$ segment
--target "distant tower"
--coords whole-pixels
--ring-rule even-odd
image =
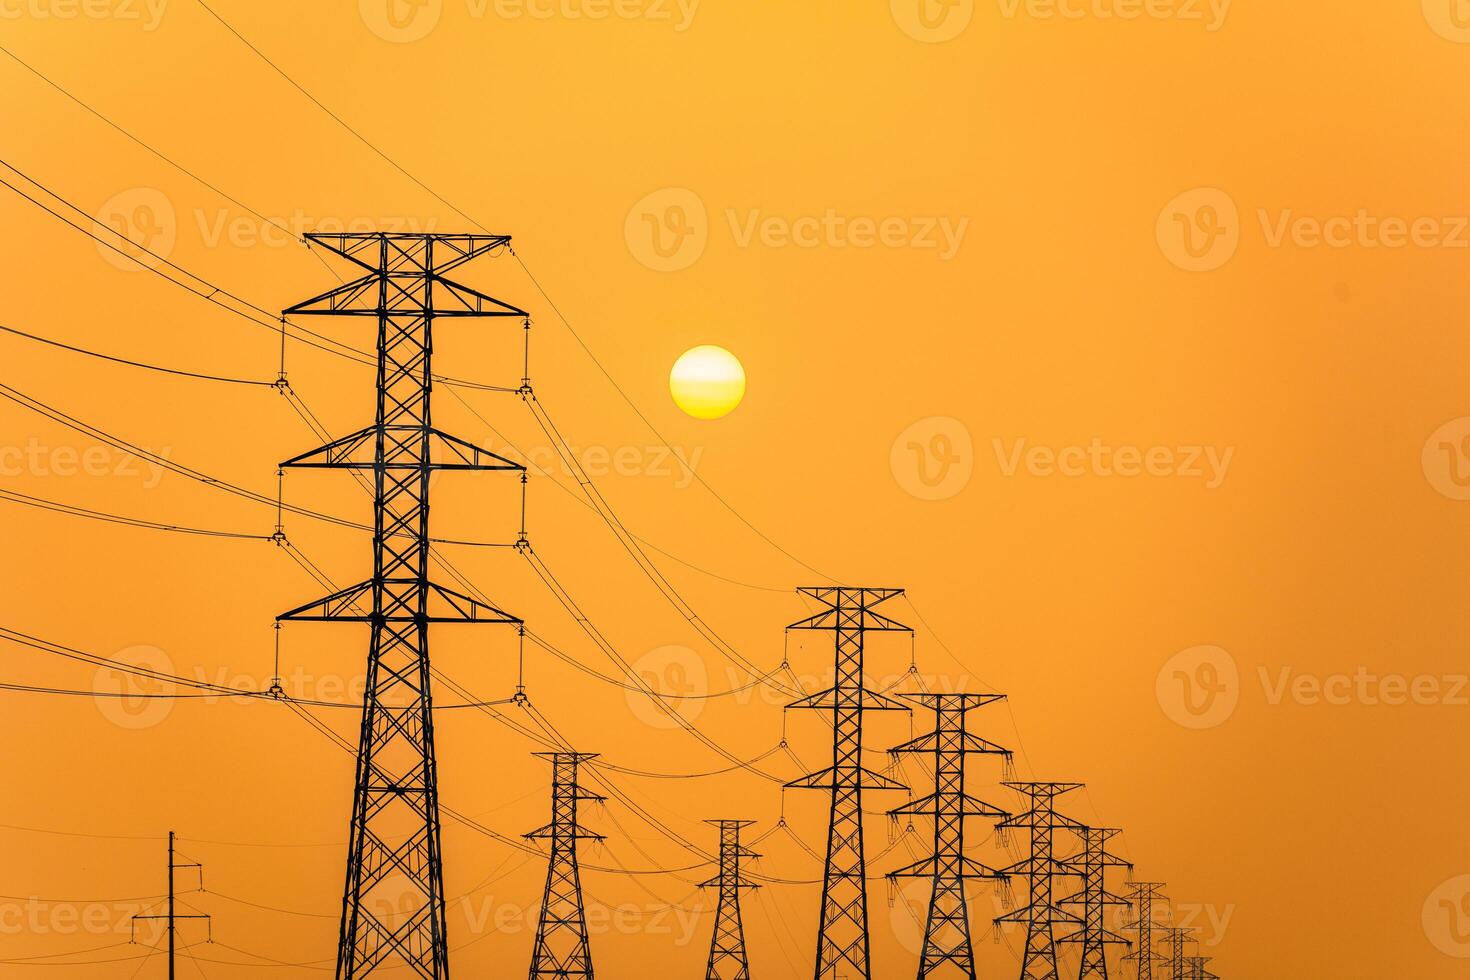
[[[1133,932],[1137,935],[1133,950],[1122,958],[1126,961],[1135,963],[1137,980],[1153,980],[1155,964],[1168,963],[1168,958],[1158,953],[1155,948],[1154,933],[1161,929],[1157,921],[1155,910],[1156,903],[1164,901],[1164,883],[1150,882],[1131,882],[1129,898],[1132,904],[1132,912],[1127,924],[1123,928],[1123,932]]]
[[[200,890],[202,890],[202,865],[193,862],[179,863],[177,857],[175,832],[170,831],[168,837],[168,851],[167,900],[166,913],[157,915],[134,915],[131,921],[134,934],[139,921],[164,921],[167,940],[167,973],[169,980],[176,978],[177,924],[180,920],[202,920],[207,922],[212,918],[206,914],[178,914],[176,907],[176,871],[187,869],[199,870]]]
[[[1082,788],[1080,783],[1010,782],[1003,784],[1029,798],[1031,807],[1024,813],[1013,816],[1001,824],[1001,828],[1029,830],[1030,846],[1028,857],[1004,870],[1008,874],[1023,874],[1028,878],[1028,906],[997,918],[997,923],[1014,922],[1027,924],[1027,938],[1020,980],[1059,980],[1055,931],[1056,925],[1079,926],[1081,921],[1058,905],[1055,899],[1055,879],[1075,873],[1054,855],[1054,835],[1057,830],[1081,830],[1081,824],[1056,812],[1055,801],[1061,795]]]
[[[1004,821],[1010,814],[965,792],[965,759],[972,753],[997,754],[1009,759],[1011,752],[967,731],[968,711],[1004,699],[1004,694],[902,694],[908,700],[936,712],[935,730],[893,748],[890,752],[932,755],[935,778],[935,792],[890,811],[892,816],[923,815],[934,818],[934,850],[930,856],[890,874],[888,878],[910,877],[931,879],[933,883],[918,974],[919,980],[938,974],[946,963],[974,980],[973,950],[964,882],[973,879],[1004,881],[1006,875],[965,855],[965,818],[985,817]]]
[[[1109,906],[1128,906],[1128,900],[1107,891],[1106,872],[1111,867],[1132,867],[1128,862],[1109,853],[1107,843],[1122,831],[1108,828],[1083,828],[1078,831],[1083,839],[1083,852],[1066,862],[1069,868],[1084,879],[1081,891],[1059,903],[1068,906],[1080,906],[1083,910],[1081,929],[1063,938],[1062,942],[1080,944],[1082,952],[1079,980],[1108,980],[1106,946],[1112,944],[1127,944],[1127,939],[1106,929],[1106,914]]]
[[[715,925],[706,972],[706,980],[749,980],[749,967],[744,937],[739,894],[742,889],[756,888],[760,886],[743,878],[740,872],[740,859],[760,856],[740,844],[741,828],[751,825],[753,821],[731,820],[707,821],[720,829],[719,871],[718,876],[703,883],[701,887],[718,887],[718,902]]]
[[[1195,929],[1182,927],[1170,927],[1165,930],[1165,937],[1169,950],[1169,980],[1189,980],[1188,971],[1188,962],[1185,953],[1186,943],[1190,941]]]
[[[875,606],[903,594],[901,589],[801,588],[801,594],[826,608],[788,628],[833,631],[835,638],[835,686],[795,702],[788,707],[829,711],[833,732],[832,766],[788,783],[788,787],[825,790],[832,794],[815,972],[815,980],[870,980],[866,875],[863,836],[862,790],[905,789],[901,784],[861,765],[863,716],[868,710],[908,710],[906,706],[864,687],[863,664],[865,634],[870,631],[911,631],[907,627],[872,610]]]
[[[578,783],[578,765],[597,755],[572,752],[535,753],[553,762],[552,823],[524,836],[528,839],[551,840],[548,872],[529,975],[530,980],[593,980],[593,970],[579,876],[577,842],[582,839],[603,840],[602,836],[582,829],[578,819],[578,803],[583,800],[601,801],[605,798],[582,789]]]

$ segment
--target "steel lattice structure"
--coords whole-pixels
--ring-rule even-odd
[[[706,980],[749,980],[750,975],[741,914],[740,890],[761,887],[741,876],[740,865],[742,859],[753,859],[761,856],[741,844],[741,830],[754,821],[728,819],[705,821],[720,830],[719,871],[716,877],[702,883],[701,887],[718,889],[716,920],[706,970]]]
[[[1188,973],[1188,959],[1185,954],[1186,943],[1190,941],[1195,929],[1186,927],[1170,927],[1165,930],[1165,937],[1169,950],[1168,960],[1169,964],[1169,980],[1189,980]]]
[[[592,980],[594,975],[581,888],[576,842],[583,839],[604,840],[602,836],[584,829],[579,822],[578,807],[582,800],[601,802],[604,798],[579,786],[579,765],[597,755],[572,752],[535,753],[553,762],[552,822],[524,836],[528,839],[551,841],[548,870],[529,975],[532,980]]]
[[[1109,930],[1106,925],[1107,909],[1111,906],[1128,906],[1128,900],[1107,890],[1106,872],[1110,868],[1119,867],[1132,868],[1130,863],[1112,854],[1107,848],[1108,842],[1122,832],[1118,829],[1085,827],[1078,830],[1083,842],[1083,852],[1065,862],[1073,873],[1082,877],[1083,887],[1078,893],[1062,900],[1061,905],[1080,906],[1083,910],[1081,929],[1059,940],[1065,943],[1078,943],[1082,947],[1079,979],[1096,978],[1107,980],[1108,973],[1106,946],[1116,944],[1128,945],[1126,938]]]
[[[309,234],[308,239],[363,269],[364,275],[284,311],[284,315],[368,316],[377,320],[377,397],[373,425],[281,464],[285,467],[346,469],[372,472],[374,501],[373,572],[369,580],[283,614],[277,619],[366,623],[371,629],[336,974],[339,980],[359,980],[383,968],[405,965],[424,980],[446,980],[449,971],[441,861],[440,824],[430,682],[429,625],[435,623],[521,623],[518,618],[429,581],[429,482],[433,470],[523,470],[522,466],[432,428],[431,413],[433,324],[440,317],[527,317],[524,311],[443,277],[472,258],[508,247],[507,235]]]
[[[832,688],[794,702],[787,707],[829,711],[833,728],[832,766],[788,783],[787,787],[826,790],[832,795],[815,968],[815,980],[869,980],[870,975],[862,799],[863,790],[901,790],[907,787],[861,764],[863,716],[868,710],[908,710],[905,705],[865,688],[863,672],[864,636],[869,631],[911,631],[905,626],[874,611],[873,607],[903,594],[901,589],[826,587],[800,589],[801,594],[826,608],[788,628],[832,631],[835,636],[835,680]]]
[[[975,978],[973,949],[964,882],[976,879],[1005,881],[1006,875],[964,854],[966,818],[983,817],[1004,821],[1010,814],[965,792],[965,759],[972,754],[998,754],[1010,760],[1010,751],[967,731],[968,711],[1005,699],[1003,694],[902,694],[902,698],[936,712],[935,730],[893,748],[890,752],[932,755],[935,775],[935,792],[890,811],[890,816],[925,815],[934,819],[934,849],[930,856],[889,874],[889,878],[910,877],[932,879],[933,887],[925,925],[925,937],[918,970],[920,980],[939,974],[945,964],[956,968],[966,977]]]
[[[1132,907],[1132,915],[1122,931],[1136,933],[1132,951],[1123,957],[1123,961],[1135,963],[1137,980],[1153,980],[1155,964],[1168,963],[1168,958],[1158,953],[1155,947],[1154,934],[1160,930],[1155,911],[1155,904],[1165,900],[1164,892],[1165,884],[1157,882],[1131,882],[1129,899]]]
[[[1028,857],[1004,870],[1007,875],[1025,875],[1028,881],[1028,905],[998,918],[997,923],[1018,922],[1027,926],[1026,944],[1020,976],[1022,980],[1059,980],[1055,928],[1059,925],[1075,927],[1081,924],[1078,918],[1059,906],[1055,898],[1056,877],[1074,874],[1067,864],[1055,857],[1054,842],[1056,830],[1079,831],[1080,823],[1057,813],[1054,802],[1061,795],[1082,788],[1080,783],[1010,782],[1003,784],[1029,798],[1031,806],[1026,812],[1013,816],[1000,825],[1003,829],[1023,829],[1029,831],[1030,844]]]

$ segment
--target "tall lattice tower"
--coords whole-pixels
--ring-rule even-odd
[[[1165,940],[1168,945],[1169,980],[1188,980],[1188,959],[1186,955],[1186,945],[1196,930],[1192,928],[1182,927],[1170,927],[1165,930]]]
[[[507,235],[311,234],[307,238],[365,270],[365,275],[288,309],[283,314],[371,317],[377,321],[377,396],[373,425],[281,464],[285,467],[371,470],[374,496],[373,569],[371,579],[280,615],[278,619],[366,623],[371,629],[336,974],[339,980],[359,980],[381,969],[406,966],[424,980],[445,980],[448,970],[437,781],[430,685],[429,625],[437,623],[521,623],[518,618],[429,581],[429,487],[433,470],[523,470],[522,466],[432,428],[431,415],[433,326],[438,317],[526,317],[525,311],[444,278],[449,272],[476,257],[509,247]]]
[[[1155,882],[1130,882],[1130,899],[1132,912],[1122,931],[1135,933],[1133,949],[1123,957],[1124,962],[1134,962],[1137,980],[1153,980],[1155,965],[1168,962],[1168,958],[1158,953],[1155,946],[1154,935],[1161,930],[1155,909],[1157,904],[1165,900],[1164,889],[1166,884]]]
[[[577,843],[581,839],[603,840],[602,836],[585,830],[579,822],[578,807],[580,801],[603,801],[602,797],[579,786],[579,765],[597,755],[572,752],[535,753],[553,762],[552,822],[524,836],[528,839],[550,841],[549,865],[529,975],[530,980],[590,980],[594,976],[579,874]]]
[[[835,680],[832,688],[792,703],[789,707],[829,711],[833,730],[832,766],[789,783],[788,787],[827,790],[832,795],[815,969],[815,980],[870,980],[866,878],[864,849],[862,795],[864,790],[901,790],[907,787],[861,765],[863,717],[868,710],[908,710],[905,705],[864,687],[863,667],[865,634],[871,631],[910,631],[907,627],[874,611],[875,606],[903,594],[900,589],[826,587],[801,589],[801,594],[826,608],[789,629],[826,630],[835,633]]]
[[[964,854],[966,819],[976,817],[1004,820],[1010,815],[1000,808],[968,794],[965,789],[966,757],[972,754],[996,754],[1010,761],[1010,751],[967,731],[968,711],[1005,699],[1003,695],[928,693],[901,695],[905,699],[936,712],[935,730],[893,748],[890,752],[931,755],[935,776],[935,792],[890,811],[890,816],[925,815],[934,819],[934,850],[930,856],[889,874],[890,879],[902,877],[928,878],[933,883],[918,974],[919,980],[940,975],[947,964],[973,980],[975,969],[965,887],[966,880],[1005,881],[1006,875]]]
[[[999,923],[1024,923],[1028,929],[1020,980],[1059,980],[1055,928],[1059,925],[1074,927],[1081,925],[1079,918],[1059,906],[1056,900],[1056,878],[1073,874],[1066,863],[1057,858],[1054,848],[1056,830],[1080,830],[1081,824],[1056,812],[1055,801],[1061,795],[1082,788],[1082,784],[1047,782],[1007,782],[1006,786],[1028,798],[1031,806],[1026,812],[1012,816],[1000,825],[1003,829],[1022,829],[1030,832],[1029,856],[1004,870],[1007,875],[1025,875],[1028,882],[1028,905],[995,919]]]
[[[701,887],[715,887],[719,890],[716,919],[706,971],[706,980],[749,980],[749,967],[744,935],[739,895],[741,890],[761,887],[741,876],[740,866],[742,859],[753,859],[760,856],[742,845],[740,840],[742,828],[751,825],[754,821],[732,820],[712,820],[707,822],[717,827],[720,833],[719,870],[717,877],[702,883]]]
[[[1065,906],[1080,907],[1083,911],[1081,928],[1062,938],[1060,942],[1081,944],[1081,963],[1079,979],[1096,978],[1108,980],[1106,949],[1108,945],[1129,943],[1126,938],[1108,929],[1106,922],[1108,908],[1114,906],[1127,907],[1128,900],[1107,890],[1107,872],[1109,868],[1123,867],[1131,869],[1131,864],[1108,851],[1108,843],[1122,831],[1116,829],[1085,827],[1078,831],[1082,838],[1083,850],[1065,863],[1071,871],[1082,878],[1083,885],[1080,891],[1059,903]]]

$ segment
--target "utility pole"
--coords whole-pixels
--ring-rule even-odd
[[[815,969],[815,980],[870,980],[866,875],[863,834],[862,794],[864,790],[901,790],[907,787],[862,765],[863,714],[870,710],[908,710],[905,705],[865,688],[863,672],[864,638],[869,631],[911,631],[907,627],[874,611],[873,607],[903,594],[901,589],[825,587],[800,589],[801,594],[826,608],[812,616],[791,625],[788,629],[827,630],[835,634],[835,680],[832,688],[797,701],[787,707],[829,711],[833,728],[832,766],[788,783],[790,788],[822,789],[832,794]]]
[[[1078,831],[1081,824],[1056,812],[1055,801],[1060,795],[1082,788],[1082,783],[1028,782],[1004,783],[1030,800],[1030,807],[1026,812],[1012,816],[999,826],[1003,829],[1024,829],[1029,831],[1030,844],[1028,857],[1004,870],[1007,875],[1026,875],[1028,882],[1028,905],[997,918],[996,923],[1026,923],[1027,934],[1020,980],[1059,980],[1055,931],[1056,925],[1079,926],[1079,919],[1059,906],[1055,900],[1055,878],[1073,873],[1066,863],[1057,859],[1054,848],[1054,835],[1057,830]]]
[[[547,877],[529,974],[530,980],[590,980],[594,977],[579,873],[577,842],[582,839],[603,840],[602,836],[584,829],[579,823],[578,805],[581,800],[602,802],[604,798],[579,786],[579,764],[597,757],[593,754],[570,752],[534,753],[553,762],[552,823],[523,836],[531,840],[550,840],[551,846]]]
[[[1131,882],[1129,898],[1132,906],[1132,916],[1122,931],[1137,933],[1133,950],[1122,959],[1136,963],[1136,980],[1153,980],[1153,969],[1156,964],[1168,962],[1168,958],[1158,953],[1154,943],[1154,933],[1160,930],[1154,910],[1155,903],[1166,900],[1163,891],[1165,884],[1156,882]]]
[[[306,238],[365,270],[363,276],[285,310],[283,315],[371,316],[377,323],[377,397],[373,425],[282,463],[282,467],[371,470],[374,490],[373,570],[371,579],[280,615],[278,621],[360,622],[371,626],[336,974],[337,980],[360,980],[378,971],[406,965],[422,980],[446,980],[449,972],[437,778],[430,685],[429,625],[439,623],[522,624],[518,618],[429,581],[429,493],[432,471],[525,470],[520,465],[433,428],[431,418],[433,323],[440,317],[527,317],[522,310],[445,278],[446,273],[478,256],[509,247],[508,235],[308,234]],[[404,913],[390,918],[387,907]]]
[[[167,890],[167,912],[163,915],[137,915],[132,918],[133,927],[136,931],[136,923],[142,921],[166,921],[168,978],[174,980],[176,974],[177,922],[181,920],[203,920],[208,921],[212,918],[206,914],[178,914],[176,910],[177,892],[175,876],[177,870],[186,869],[200,869],[202,874],[202,866],[197,863],[177,863],[175,843],[176,839],[174,831],[170,831],[168,837]]]
[[[740,844],[741,829],[754,823],[746,820],[711,820],[707,822],[720,830],[719,870],[718,876],[702,883],[703,888],[718,887],[718,902],[715,925],[706,972],[706,980],[749,980],[749,966],[744,937],[739,895],[741,890],[761,887],[741,876],[740,863],[742,858],[754,859],[761,856]]]
[[[1108,980],[1106,947],[1111,944],[1128,944],[1128,939],[1109,930],[1105,924],[1108,906],[1128,906],[1128,900],[1107,890],[1106,873],[1109,868],[1118,867],[1132,868],[1131,864],[1108,851],[1107,843],[1122,831],[1116,829],[1086,827],[1078,830],[1083,842],[1083,852],[1066,862],[1069,870],[1083,878],[1083,886],[1080,892],[1061,901],[1061,905],[1082,906],[1083,912],[1081,929],[1059,940],[1065,943],[1080,943],[1082,951],[1079,979],[1096,978]]]
[[[1186,943],[1190,941],[1195,929],[1183,927],[1170,927],[1165,930],[1165,939],[1168,944],[1169,951],[1169,980],[1189,980],[1188,973],[1188,965],[1185,949]]]
[[[934,850],[930,856],[888,875],[889,879],[908,877],[932,879],[933,889],[925,926],[925,938],[918,971],[919,980],[938,974],[944,965],[950,964],[971,980],[975,978],[972,940],[964,885],[966,880],[1005,881],[1006,875],[965,855],[965,818],[978,817],[1005,820],[1010,814],[965,792],[965,759],[972,754],[997,754],[1010,761],[1010,751],[967,731],[968,711],[1005,699],[1003,694],[902,694],[902,698],[936,712],[935,730],[890,749],[893,754],[908,753],[932,755],[935,775],[935,792],[890,811],[890,816],[925,815],[934,818]]]

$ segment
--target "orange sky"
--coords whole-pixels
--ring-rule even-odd
[[[210,5],[364,139],[339,126],[191,0],[0,0],[0,46],[196,176],[162,160],[6,57],[1,158],[89,214],[268,311],[333,286],[330,270],[275,226],[468,232],[465,214],[506,235],[557,311],[510,256],[478,260],[458,278],[533,312],[532,377],[541,400],[610,504],[706,622],[765,670],[781,662],[784,626],[808,613],[790,589],[832,579],[910,590],[893,614],[919,628],[913,650],[926,683],[1011,696],[975,715],[977,732],[1016,749],[1022,776],[1086,782],[1067,812],[1126,832],[1117,842],[1144,880],[1161,880],[1226,977],[1453,978],[1470,955],[1470,861],[1452,769],[1470,699],[1462,641],[1470,499],[1470,398],[1463,380],[1468,143],[1461,117],[1470,39],[1448,0],[1379,4],[1087,0],[785,5],[655,0],[448,0]],[[210,978],[307,975],[334,957],[352,760],[282,705],[226,701],[125,701],[0,692],[9,788],[0,817],[0,977],[44,975],[30,958],[90,950],[67,976],[162,976],[127,940],[127,918],[161,890],[167,830],[203,871],[216,946],[194,948]],[[5,626],[97,654],[252,690],[271,683],[273,616],[324,591],[275,545],[118,526],[6,502]],[[276,337],[124,261],[1,186],[2,325],[122,357],[243,380],[275,377]],[[440,391],[435,425],[479,444],[531,454],[529,539],[585,613],[647,679],[672,693],[720,693],[745,682],[633,565],[514,396]],[[159,375],[0,335],[7,385],[172,461],[271,496],[276,463],[321,441],[272,389]],[[5,490],[150,521],[269,535],[272,510],[158,469],[5,402],[0,451]],[[598,972],[609,978],[696,975],[713,923],[698,866],[665,876],[586,875]],[[700,774],[729,764],[626,692],[533,647],[524,671],[533,703],[575,745],[625,769]],[[525,969],[545,863],[448,821],[445,876],[455,975]],[[546,823],[549,771],[530,740],[474,710],[438,718],[443,803],[513,837]],[[675,780],[603,771],[626,798],[676,834],[713,848],[712,817],[748,817],[766,834],[784,810],[776,783],[748,773]],[[445,545],[456,567],[582,666],[617,672],[514,552]],[[771,886],[746,899],[747,943],[759,978],[809,973],[819,895],[812,885]],[[293,624],[282,633],[282,675],[298,696],[340,702],[357,690],[367,638],[359,627]],[[513,479],[449,474],[435,483],[435,534],[507,543],[520,518]],[[371,422],[371,372],[296,344],[286,366],[302,400],[334,435]],[[749,378],[741,408],[716,422],[682,416],[665,387],[670,364],[699,343],[734,351]],[[744,759],[775,749],[783,734],[781,697],[759,689],[682,704],[691,722]],[[517,680],[513,635],[447,627],[435,635],[435,665],[477,697],[509,697]],[[521,376],[519,329],[488,320],[443,325],[434,354],[443,373],[513,386]],[[586,816],[609,840],[588,862],[683,869],[700,861],[620,800]],[[766,875],[813,880],[826,831],[820,794],[791,792],[783,805],[790,827],[761,843]],[[915,969],[920,887],[870,892],[875,975],[901,978]],[[290,540],[339,585],[368,575],[370,544],[360,532],[289,516]],[[130,690],[121,676],[8,644],[4,682],[101,691]],[[366,500],[344,474],[295,473],[286,482],[292,503],[363,520]],[[973,889],[982,975],[1013,975],[1017,934],[990,942],[991,889]],[[886,820],[868,824],[875,874],[914,860],[928,827],[890,847]],[[873,685],[892,684],[909,667],[909,640],[882,636],[868,651]],[[807,767],[829,752],[820,719],[794,711],[783,730]],[[789,657],[809,688],[831,672],[831,646],[802,636]],[[566,320],[646,418],[718,494],[688,478],[573,336]],[[906,719],[874,717],[868,745],[880,750],[910,737]],[[972,792],[1004,803],[998,764],[978,760]],[[359,348],[372,342],[362,323],[307,323]],[[353,712],[321,707],[319,721],[352,739]],[[779,752],[761,764],[780,779],[800,770]],[[977,856],[1003,862],[980,825]]]

